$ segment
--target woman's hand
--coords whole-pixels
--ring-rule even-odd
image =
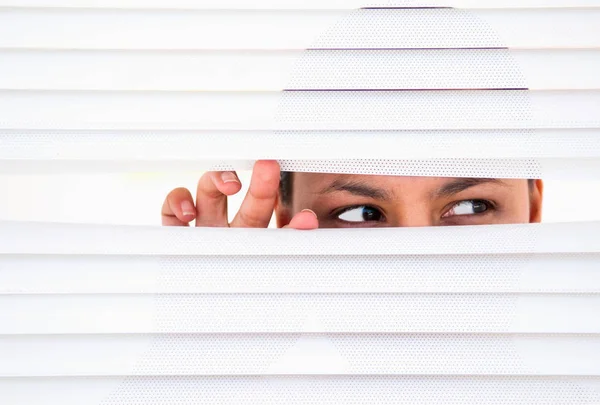
[[[279,164],[275,161],[265,161],[256,161],[252,175],[249,189],[237,213],[231,223],[228,222],[227,207],[227,197],[238,193],[242,187],[236,172],[207,172],[199,180],[196,192],[196,204],[189,189],[181,188],[176,188],[168,194],[163,204],[161,213],[163,226],[188,226],[194,219],[196,227],[241,227],[264,228],[268,227],[277,201],[280,176]],[[313,229],[318,228],[318,221],[316,215],[311,211],[307,210],[298,213],[294,216],[286,227],[297,229]]]

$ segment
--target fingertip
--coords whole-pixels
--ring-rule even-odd
[[[180,209],[178,217],[181,220],[185,222],[189,222],[196,218],[196,209],[192,202],[188,200],[183,200],[180,204]]]
[[[217,186],[220,192],[228,196],[234,195],[240,191],[242,187],[241,182],[237,181],[229,181],[227,182],[223,182],[221,183]]]
[[[220,176],[222,183],[227,184],[232,183],[236,184],[240,184],[240,181],[236,173],[231,171],[225,171],[220,173]]]
[[[315,212],[309,209],[305,209],[295,215],[287,226],[292,229],[305,230],[317,229],[319,227],[318,218]]]
[[[258,199],[275,199],[277,195],[277,191],[280,183],[280,177],[279,164],[275,161],[262,160],[255,163],[249,188],[249,194]]]
[[[277,160],[257,160],[254,165],[255,169],[257,167],[263,168],[280,170],[280,168],[279,164]]]
[[[279,163],[275,160],[260,160],[255,163],[253,172],[256,173],[262,182],[279,182],[280,178],[280,168]]]
[[[240,181],[236,173],[232,171],[226,171],[222,172],[211,172],[211,178],[213,183],[219,192],[228,196],[235,194],[241,190],[242,186]]]
[[[182,188],[176,188],[169,193],[165,199],[162,208],[161,213],[163,225],[172,226],[184,226],[194,219],[196,215],[195,208],[193,204],[193,200],[189,190]]]

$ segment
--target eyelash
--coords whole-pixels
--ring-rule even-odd
[[[466,202],[475,203],[483,203],[488,207],[485,211],[480,213],[457,215],[456,216],[461,216],[468,217],[475,216],[484,215],[489,212],[496,209],[496,205],[493,201],[482,199],[469,199],[467,200],[462,200],[454,202],[448,206],[442,215],[442,217],[456,207],[461,204]],[[343,208],[335,211],[331,214],[332,218],[345,222],[348,222],[338,218],[343,214],[354,209],[361,208],[365,208],[372,209],[378,211],[385,221],[385,216],[382,210],[374,206],[370,205],[362,204],[364,205],[356,205]],[[455,216],[453,216],[447,218],[451,218]]]
[[[343,222],[348,222],[350,221],[345,221],[339,218],[341,215],[354,209],[361,208],[367,208],[372,209],[378,211],[383,219],[384,220],[385,220],[385,216],[382,210],[372,205],[364,204],[357,204],[359,205],[355,205],[347,207],[342,208],[334,211],[331,215],[332,218]],[[372,221],[370,222],[374,222],[376,221]]]
[[[467,202],[475,204],[476,203],[483,203],[487,206],[486,210],[480,213],[469,214],[455,215],[460,216],[468,217],[484,215],[492,211],[497,209],[496,205],[493,201],[482,199],[468,199],[466,200],[462,200],[454,202],[449,205],[447,209],[445,209],[442,215],[442,218],[449,212],[456,207],[461,204]],[[451,218],[455,216],[451,216],[447,218]]]

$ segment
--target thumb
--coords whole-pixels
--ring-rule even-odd
[[[319,226],[317,215],[313,211],[309,209],[305,209],[295,215],[291,220],[288,225],[284,226],[284,228],[289,228],[293,229],[304,230],[317,229]]]

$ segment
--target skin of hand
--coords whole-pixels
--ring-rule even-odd
[[[239,227],[262,228],[268,227],[272,215],[279,202],[278,191],[280,176],[280,165],[275,161],[262,160],[255,163],[248,191],[237,213],[231,223],[228,222],[227,209],[227,197],[239,192],[241,188],[241,183],[236,173],[230,171],[220,172],[214,171],[205,173],[200,179],[197,186],[195,203],[190,191],[185,188],[175,188],[167,196],[161,209],[162,225],[169,226],[187,226],[195,220],[195,227]],[[296,213],[285,227],[299,230],[314,229],[319,227],[317,216],[313,211],[307,209]]]

